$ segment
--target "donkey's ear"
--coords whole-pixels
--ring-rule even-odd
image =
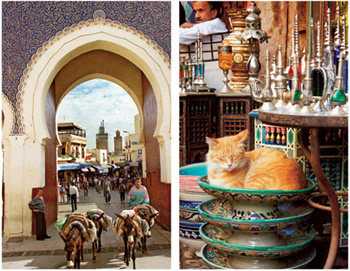
[[[62,232],[59,232],[60,237],[62,238],[65,243],[67,239],[66,238],[63,234]]]
[[[104,215],[104,213],[102,213],[98,219],[98,220],[102,219],[102,218]]]
[[[158,216],[158,213],[157,213],[150,215],[150,218],[153,218]]]
[[[123,220],[126,219],[124,217],[117,213],[114,214],[119,218]]]

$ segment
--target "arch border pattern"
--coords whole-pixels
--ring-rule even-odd
[[[40,48],[38,48],[37,52],[32,55],[31,60],[27,63],[27,67],[23,70],[23,74],[20,79],[20,83],[18,87],[17,100],[15,110],[15,116],[13,125],[10,134],[13,135],[25,135],[25,127],[23,119],[23,98],[24,90],[32,68],[38,61],[47,50],[51,46],[57,41],[61,38],[68,34],[81,29],[85,27],[100,25],[107,25],[121,29],[131,33],[145,41],[152,46],[155,51],[157,51],[162,58],[165,63],[170,69],[171,65],[169,56],[157,42],[153,40],[149,36],[144,34],[142,31],[128,25],[115,20],[105,19],[104,16],[93,16],[96,18],[83,21],[65,28],[49,38]],[[17,119],[18,127],[18,133],[14,133],[14,126]]]
[[[2,93],[2,110],[4,113],[5,117],[5,123],[7,123],[7,121],[6,119],[10,119],[12,123],[11,126],[13,127],[15,124],[15,110],[12,104],[8,98],[7,96]],[[13,135],[10,130],[9,132],[11,132],[7,135],[5,136],[11,136]],[[11,116],[9,116],[5,114],[6,112],[9,114],[11,114]],[[4,130],[3,128],[3,132],[2,136],[4,136]],[[7,105],[5,106],[4,107],[4,102]],[[7,108],[8,110],[5,109]]]

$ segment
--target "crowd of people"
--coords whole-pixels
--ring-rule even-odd
[[[121,175],[117,178],[113,176],[95,176],[94,178],[90,177],[86,178],[84,175],[80,179],[73,178],[71,182],[59,181],[59,185],[60,203],[71,203],[73,213],[77,208],[77,201],[79,198],[79,192],[83,190],[84,197],[89,196],[89,191],[94,190],[99,194],[102,194],[106,203],[110,202],[112,196],[111,191],[116,190],[119,192],[121,204],[125,204],[127,195],[127,201],[130,206],[149,204],[149,195],[146,187],[141,184],[141,179],[137,177],[131,178],[130,174],[124,175],[126,176]]]

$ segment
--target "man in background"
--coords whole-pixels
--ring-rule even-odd
[[[220,33],[224,33],[228,31],[224,22],[221,21],[220,18],[223,14],[223,8],[220,2],[195,1],[192,3],[195,14],[196,24],[186,22],[180,25],[180,44],[189,45],[196,41],[199,33],[200,38],[212,34]]]
[[[36,225],[36,232],[37,240],[43,241],[43,240],[47,238],[51,238],[51,236],[48,236],[46,230],[46,219],[45,217],[46,213],[46,209],[43,196],[43,188],[39,187],[37,191],[37,195],[33,198],[33,200],[29,202],[29,208],[34,212]]]

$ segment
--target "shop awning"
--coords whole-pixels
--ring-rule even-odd
[[[108,173],[108,168],[107,168],[96,166],[93,167],[97,170],[98,173]]]
[[[81,171],[86,172],[95,172],[95,169],[92,167],[89,167],[81,169]]]
[[[126,161],[120,164],[121,167],[122,165],[122,167],[130,163]]]
[[[138,166],[140,164],[137,162],[134,162],[130,163],[130,166]]]
[[[89,165],[91,164],[75,163],[69,163],[65,164],[58,164],[57,166],[57,170],[76,170],[83,169],[91,166]]]

